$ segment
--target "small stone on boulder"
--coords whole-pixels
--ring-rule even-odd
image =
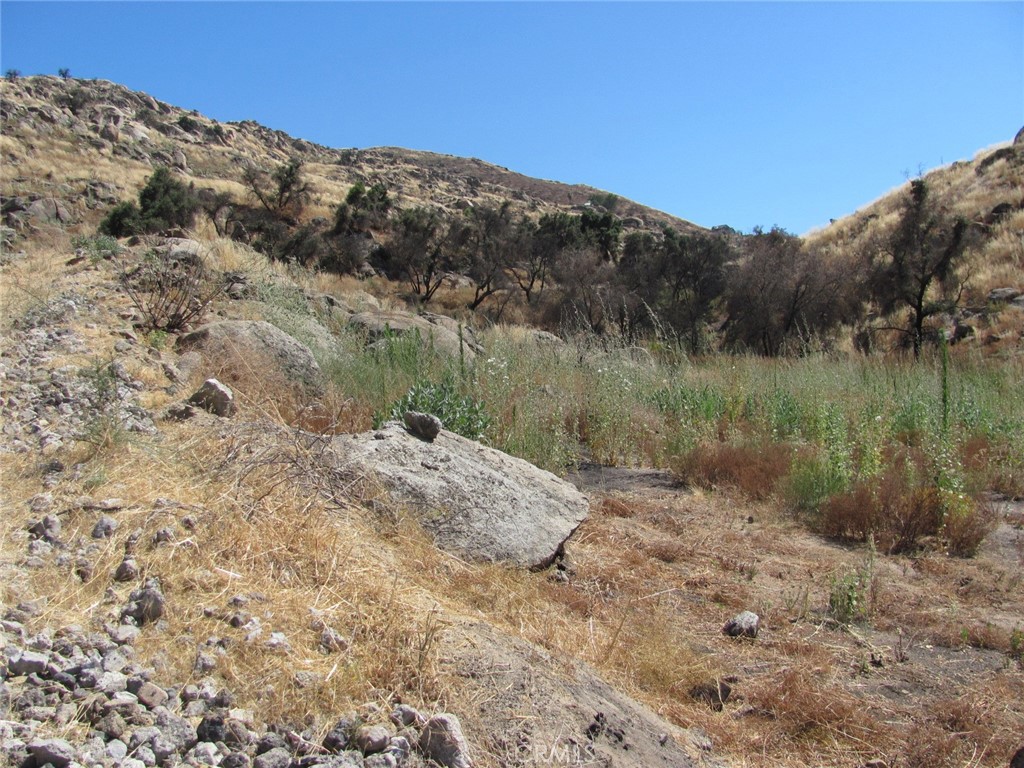
[[[421,439],[431,442],[437,437],[443,427],[442,422],[435,415],[412,411],[407,411],[404,415],[404,422],[409,432],[413,435]]]

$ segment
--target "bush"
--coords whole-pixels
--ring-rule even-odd
[[[98,230],[101,235],[108,235],[116,238],[127,237],[142,231],[141,213],[137,205],[132,202],[123,202],[116,205],[100,223]]]
[[[941,533],[946,542],[948,554],[958,557],[970,558],[977,554],[978,549],[983,540],[998,524],[998,516],[994,507],[989,503],[980,503],[962,494],[943,493],[944,508],[943,521]]]
[[[970,557],[976,554],[979,545],[996,523],[995,511],[988,505],[980,505],[965,494],[939,488],[930,481],[924,482],[915,480],[915,467],[908,468],[905,458],[897,457],[894,465],[879,478],[860,482],[848,492],[833,495],[821,505],[820,532],[829,537],[862,541],[875,540],[882,551],[890,554],[910,552],[920,548],[927,537],[942,536],[949,554],[960,557]]]
[[[199,206],[199,201],[191,189],[183,183],[173,178],[168,168],[160,167],[150,176],[144,188],[139,192],[139,205],[129,202],[119,203],[99,225],[99,233],[117,237],[123,237],[136,234],[158,232],[173,227],[190,227],[194,220],[195,213]]]
[[[174,178],[166,167],[156,168],[139,195],[139,204],[144,230],[150,232],[158,231],[171,227],[191,227],[195,213],[199,206],[197,198],[189,187]]]
[[[201,123],[188,115],[183,115],[178,118],[177,123],[182,130],[189,133],[197,133],[201,131],[203,127]]]
[[[490,424],[490,418],[483,404],[471,397],[460,395],[453,377],[447,376],[438,384],[416,384],[399,400],[388,409],[375,415],[374,420],[375,427],[379,427],[386,420],[402,420],[406,411],[417,411],[432,414],[442,421],[444,428],[473,440],[479,440]]]
[[[222,290],[221,284],[210,277],[201,259],[197,256],[172,258],[170,254],[160,254],[152,251],[144,257],[142,263],[132,268],[122,266],[120,280],[130,298],[143,317],[145,327],[152,331],[172,332],[181,330],[202,317],[210,303]]]
[[[673,469],[681,479],[691,484],[706,488],[731,487],[739,490],[750,499],[765,500],[773,494],[780,479],[789,474],[791,455],[788,447],[763,443],[734,444],[730,443],[699,444],[673,464]]]
[[[94,263],[103,260],[109,260],[121,254],[123,250],[114,237],[107,234],[102,234],[95,237],[77,236],[73,238],[72,245],[77,251],[81,251]]]

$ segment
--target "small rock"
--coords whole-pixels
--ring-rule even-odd
[[[133,581],[139,577],[139,568],[137,562],[132,558],[125,558],[116,569],[113,577],[114,581],[121,582]]]
[[[53,544],[57,543],[62,529],[61,522],[55,515],[48,514],[40,520],[33,524],[29,528],[29,532],[32,537]]]
[[[391,739],[387,748],[384,754],[389,754],[394,756],[398,764],[402,764],[407,759],[411,753],[411,745],[408,739],[403,736],[396,736]]]
[[[130,625],[118,625],[107,628],[108,634],[113,642],[122,645],[132,643],[138,636],[140,632],[138,628]]]
[[[419,749],[428,757],[446,768],[471,768],[468,745],[463,734],[459,720],[454,714],[444,713],[431,717],[424,726],[420,736]]]
[[[389,718],[396,726],[403,727],[420,727],[424,724],[425,719],[421,713],[411,706],[404,704],[396,706]]]
[[[274,749],[287,749],[287,743],[283,736],[273,731],[269,731],[257,740],[255,751],[258,756]]]
[[[207,741],[201,741],[188,751],[187,756],[197,764],[203,766],[217,766],[221,764],[222,758],[216,745]]]
[[[291,651],[291,646],[283,632],[272,632],[269,639],[266,642],[266,646],[271,649],[287,652]]]
[[[320,647],[325,653],[340,652],[347,650],[349,644],[346,638],[332,628],[328,627],[322,631],[320,641]]]
[[[123,616],[134,619],[140,626],[158,620],[164,615],[166,608],[166,601],[159,587],[159,582],[155,579],[148,579],[143,588],[133,591],[129,597],[129,603],[123,611]]]
[[[141,762],[141,764],[147,768],[152,768],[157,765],[157,758],[154,749],[149,745],[141,745],[135,752],[136,759]]]
[[[388,752],[383,752],[367,757],[363,763],[363,768],[397,768],[399,762],[396,755]]]
[[[409,432],[415,436],[426,441],[431,442],[435,439],[443,427],[442,421],[432,414],[427,414],[414,411],[409,411],[404,414],[404,421]]]
[[[378,725],[374,726],[365,725],[358,728],[355,733],[353,739],[353,745],[365,755],[370,755],[384,751],[387,747],[391,739],[391,735],[385,727]]]
[[[92,530],[91,535],[93,539],[101,539],[110,538],[116,530],[118,526],[118,522],[113,518],[104,514],[98,520]]]
[[[732,690],[731,686],[725,681],[712,681],[714,682],[703,683],[690,689],[689,694],[691,698],[697,701],[702,701],[715,711],[722,711],[724,704],[728,699],[731,694]]]
[[[128,753],[128,747],[123,741],[118,738],[114,738],[107,742],[105,746],[105,754],[116,763],[124,760]]]
[[[154,709],[165,704],[169,697],[166,691],[158,686],[150,682],[144,682],[135,693],[139,702],[149,709]]]
[[[36,765],[42,766],[48,763],[57,768],[62,768],[70,764],[75,759],[75,750],[67,740],[55,738],[56,739],[45,739],[33,741],[28,744],[28,749],[35,761]]]
[[[175,540],[174,529],[168,526],[166,526],[157,530],[154,534],[152,541],[153,545],[155,546],[166,543],[170,543]]]
[[[165,757],[175,752],[185,752],[193,747],[199,741],[196,729],[189,721],[172,713],[165,708],[161,707],[155,710],[156,716],[156,726],[160,729],[161,735],[153,740],[154,751],[160,759],[166,749]],[[159,744],[162,740],[166,744]]]
[[[193,667],[193,671],[198,675],[203,675],[215,669],[217,665],[217,659],[215,655],[207,651],[199,650],[197,654],[196,660]]]
[[[232,391],[226,386],[213,377],[205,381],[201,387],[190,397],[188,402],[198,406],[217,416],[230,417],[235,413],[235,407]]]
[[[279,746],[257,755],[253,762],[253,768],[288,768],[291,762],[291,753],[285,748]]]
[[[252,764],[251,760],[248,755],[243,752],[232,752],[223,758],[220,764],[221,768],[249,768]]]
[[[1008,287],[1000,287],[992,290],[987,294],[987,303],[1006,303],[1011,302],[1023,293],[1016,288]]]
[[[352,741],[353,732],[360,719],[353,713],[344,716],[338,720],[324,738],[322,744],[325,749],[333,753],[339,753],[347,749]]]
[[[760,625],[760,617],[755,613],[748,611],[744,611],[731,619],[724,625],[722,630],[724,634],[734,637],[742,637],[755,638],[758,633]]]
[[[123,717],[117,711],[110,711],[94,724],[94,728],[104,734],[111,739],[120,739],[125,733],[128,727]]]
[[[15,676],[29,675],[33,673],[40,674],[45,671],[49,662],[49,656],[46,654],[26,650],[17,653],[9,659],[7,666],[10,673]]]

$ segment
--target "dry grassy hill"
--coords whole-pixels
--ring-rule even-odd
[[[168,165],[203,186],[245,197],[240,174],[250,164],[267,169],[294,158],[300,158],[315,189],[315,198],[321,207],[309,210],[309,216],[328,215],[356,181],[385,184],[399,205],[428,204],[453,210],[461,206],[508,200],[522,210],[537,213],[581,208],[602,191],[591,187],[534,179],[479,160],[394,148],[330,149],[251,122],[221,123],[105,81],[80,81],[38,76],[4,84],[2,118],[4,122],[3,149],[6,170],[4,195],[43,193],[31,180],[50,178],[66,186],[48,190],[73,203],[90,201],[89,183],[102,185],[103,201],[113,198],[131,199],[155,165]],[[698,229],[696,225],[621,198],[615,210],[633,228],[672,226],[684,231]],[[30,189],[20,186],[19,181],[32,183]]]

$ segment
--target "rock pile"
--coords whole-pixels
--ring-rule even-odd
[[[408,705],[398,705],[385,722],[370,722],[355,712],[341,717],[323,737],[312,731],[298,732],[283,725],[254,722],[252,713],[235,707],[230,691],[218,689],[209,677],[194,683],[167,686],[157,683],[154,670],[138,664],[133,643],[140,630],[131,624],[108,625],[103,632],[88,632],[76,625],[30,635],[25,624],[46,607],[37,603],[23,603],[5,613],[0,626],[0,763],[26,768],[92,766],[139,768],[183,766],[222,766],[226,768],[356,768],[417,768],[429,760],[449,768],[470,768],[471,762],[457,717],[443,712],[428,718]],[[155,598],[163,608],[158,586],[149,584],[137,591],[125,617],[147,620]],[[85,739],[59,738],[53,734],[70,731],[76,724],[86,731]]]
[[[90,369],[70,365],[48,370],[47,363],[57,357],[90,351],[85,343],[68,324],[90,301],[70,292],[31,310],[10,334],[9,344],[0,357],[0,404],[5,414],[3,450],[23,452],[40,448],[46,454],[70,441],[84,436],[102,420],[128,432],[155,433],[155,427],[149,413],[138,404],[137,398],[144,385],[132,377],[122,362],[115,359]]]

